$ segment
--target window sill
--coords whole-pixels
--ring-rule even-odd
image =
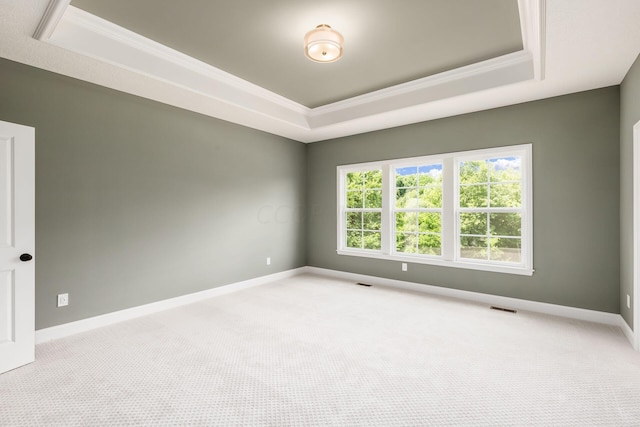
[[[337,250],[337,254],[342,255],[370,258],[411,263],[433,265],[447,267],[468,269],[519,275],[532,276],[535,270],[517,266],[500,265],[475,263],[471,261],[449,261],[440,259],[417,257],[409,255],[390,255],[372,251],[344,250]]]

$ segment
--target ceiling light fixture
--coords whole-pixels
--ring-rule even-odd
[[[332,29],[329,25],[322,24],[305,34],[304,41],[305,54],[307,58],[315,62],[327,63],[336,61],[342,57],[344,40],[343,36],[338,32]]]

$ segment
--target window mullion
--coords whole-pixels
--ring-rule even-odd
[[[442,256],[444,260],[454,260],[456,242],[456,214],[455,205],[456,201],[455,192],[455,171],[453,158],[449,157],[443,159],[443,165],[442,178],[443,184],[441,229],[442,227]]]
[[[381,249],[384,254],[391,254],[392,242],[393,236],[394,234],[392,229],[393,225],[392,214],[392,208],[395,204],[395,192],[391,190],[394,185],[392,177],[392,169],[391,165],[387,164],[382,166],[382,203],[381,226]]]
[[[338,228],[337,226],[338,231],[337,236],[338,249],[341,250],[346,247],[346,213],[345,209],[346,187],[346,180],[345,176],[346,172],[342,171],[338,168],[336,180],[338,185],[337,194]]]

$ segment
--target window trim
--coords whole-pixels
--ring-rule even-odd
[[[533,272],[533,210],[532,143],[519,145],[457,152],[346,165],[337,166],[337,254],[387,260],[512,274],[532,276]],[[521,156],[522,202],[521,206],[522,218],[521,228],[522,250],[522,263],[516,264],[458,258],[458,196],[458,166],[460,161],[489,159],[497,157]],[[396,252],[392,241],[395,234],[392,223],[395,200],[395,183],[392,179],[394,168],[419,165],[421,163],[443,163],[443,191],[441,237],[441,256],[404,254]],[[382,238],[380,250],[346,248],[346,220],[344,203],[346,194],[345,180],[348,172],[368,170],[381,168],[383,177],[382,211],[381,232]]]

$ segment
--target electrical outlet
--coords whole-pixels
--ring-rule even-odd
[[[266,265],[270,265],[271,263],[271,259],[272,258],[268,257],[266,259]]]
[[[406,271],[405,272],[408,270],[407,265],[407,263],[402,263],[402,271]]]
[[[65,294],[58,294],[57,299],[57,307],[59,307],[68,306],[69,302],[69,298],[68,293],[63,293]]]
[[[627,294],[627,307],[630,308],[630,296],[631,295]]]

